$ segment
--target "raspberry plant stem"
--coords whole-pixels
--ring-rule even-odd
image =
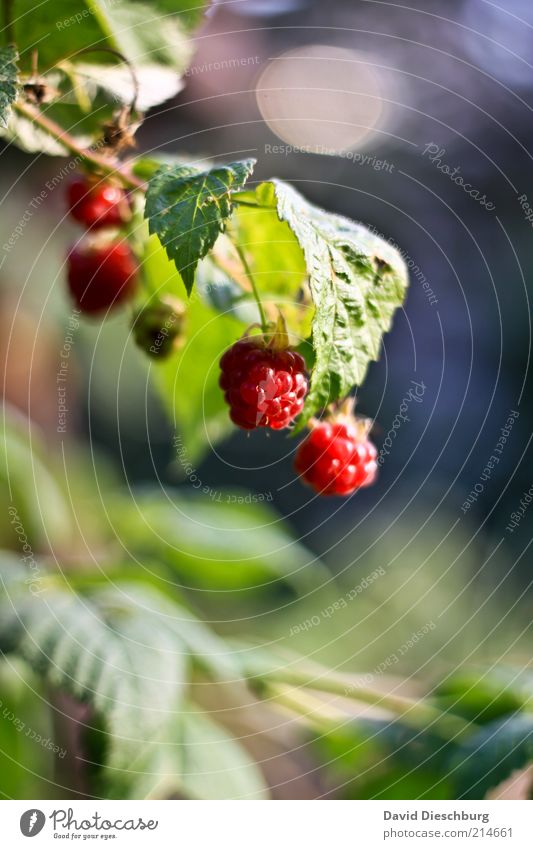
[[[14,43],[15,40],[14,36],[13,15],[13,0],[3,0],[3,10],[4,28],[6,32],[6,39],[7,43]]]
[[[106,157],[84,148],[76,142],[74,138],[59,125],[31,105],[19,101],[12,105],[18,113],[38,126],[62,144],[67,149],[105,174],[113,176],[120,180],[126,189],[144,189],[144,183],[132,175],[121,170],[118,163]]]
[[[251,285],[253,294],[256,301],[260,317],[260,323],[264,334],[266,334],[268,329],[268,323],[264,309],[255,280],[248,263],[244,252],[236,240],[233,243],[248,279]]]
[[[442,711],[424,701],[388,694],[360,684],[352,676],[333,673],[320,667],[278,668],[270,672],[260,674],[256,679],[276,701],[281,694],[281,703],[287,703],[286,684],[294,688],[304,688],[352,699],[390,711],[407,724],[417,727],[433,726],[435,731],[447,739],[461,737],[472,732],[475,726],[456,715]],[[296,705],[299,690],[295,689],[291,694],[292,701]],[[286,686],[281,691],[280,685]]]

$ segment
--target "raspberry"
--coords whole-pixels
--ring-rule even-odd
[[[103,245],[96,245],[89,242],[82,243],[71,250],[67,258],[68,272],[68,286],[74,301],[83,313],[96,314],[105,312],[110,308],[114,308],[133,297],[136,287],[136,278],[137,266],[133,255],[127,243],[114,241]]]
[[[259,338],[244,338],[235,343],[220,359],[221,375],[219,383],[225,394],[225,398],[230,407],[230,418],[239,427],[250,430],[259,427],[268,427],[275,430],[285,428],[301,412],[308,387],[304,360],[299,354],[288,349],[280,350],[266,345]]]
[[[119,227],[129,215],[129,209],[124,191],[119,187],[109,183],[103,183],[97,184],[87,178],[80,176],[70,183],[67,190],[67,201],[70,214],[77,222],[90,229],[98,229],[106,227]]]
[[[347,496],[359,488],[371,485],[375,481],[377,470],[377,452],[373,443],[366,437],[367,429],[355,420],[344,418],[334,421],[322,421],[316,423],[310,433],[297,449],[295,461],[295,469],[305,482],[321,495],[336,495]]]
[[[174,351],[179,344],[184,329],[185,309],[181,301],[167,296],[162,298],[151,301],[136,313],[132,326],[135,342],[147,355],[154,358],[165,359]]]

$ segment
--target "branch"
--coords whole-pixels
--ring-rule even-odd
[[[20,101],[13,104],[13,108],[21,115],[34,123],[58,141],[69,151],[92,165],[105,174],[117,177],[126,189],[144,189],[144,183],[133,175],[122,170],[118,161],[110,159],[83,147],[67,132],[54,121],[43,114],[36,108]]]
[[[280,668],[269,671],[261,670],[255,677],[251,669],[251,678],[255,678],[260,688],[264,687],[269,691],[272,684],[274,688],[273,697],[279,691],[276,686],[280,684],[311,689],[355,700],[391,711],[402,720],[418,727],[431,725],[447,738],[459,737],[472,733],[473,727],[471,723],[456,715],[442,711],[425,701],[388,694],[359,683],[355,677],[332,672],[329,670],[314,666],[306,668],[302,666],[297,668]]]

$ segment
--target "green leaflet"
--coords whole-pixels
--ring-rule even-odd
[[[287,222],[280,220],[274,208],[258,206],[254,190],[241,193],[237,196],[242,203],[235,204],[235,212],[232,222],[234,240],[246,257],[265,306],[270,304],[272,316],[277,306],[281,309],[295,341],[299,344],[304,344],[310,333],[312,317],[314,310],[309,298],[303,299],[308,275],[304,254],[295,236]]]
[[[42,746],[36,745],[33,738],[37,733],[44,739],[55,737],[52,709],[39,692],[39,681],[28,664],[20,659],[12,657],[0,659],[0,697],[2,701],[0,728],[0,779],[3,798],[23,799],[32,794],[30,798],[46,798],[49,791],[48,781],[53,779],[54,755]],[[5,714],[10,711],[16,718],[17,726],[6,720]],[[22,728],[21,732],[17,733],[15,728]],[[31,763],[31,771],[27,768]]]
[[[520,710],[528,710],[533,703],[531,675],[527,670],[519,670],[514,668],[500,667],[490,670],[482,667],[458,671],[446,679],[434,692],[433,698],[443,710],[452,709],[456,714],[460,714],[479,724],[486,724]]]
[[[95,766],[103,759],[106,798],[164,798],[177,793],[193,798],[265,798],[266,789],[259,770],[237,740],[184,697],[191,675],[190,666],[195,664],[214,680],[236,683],[241,679],[240,665],[230,647],[185,608],[161,595],[158,591],[130,580],[112,587],[104,580],[88,586],[83,595],[72,591],[58,575],[45,575],[41,568],[39,592],[28,592],[26,572],[14,557],[0,554],[0,652],[22,659],[54,690],[63,691],[92,706],[95,712],[86,729],[93,735],[103,734],[104,744]]]
[[[14,557],[0,556],[0,651],[23,659],[53,688],[70,693],[73,697],[92,706],[95,712],[94,729],[99,728],[98,717],[104,722],[106,790],[113,796],[138,794],[158,796],[185,788],[187,795],[202,796],[192,759],[204,763],[200,772],[219,762],[228,775],[211,776],[210,793],[238,792],[237,772],[242,775],[239,793],[245,795],[246,780],[251,781],[249,793],[262,793],[257,770],[227,733],[220,729],[217,752],[209,719],[199,716],[188,702],[186,708],[183,701],[194,664],[215,680],[240,681],[241,670],[229,647],[186,609],[161,595],[158,591],[130,580],[111,588],[105,581],[88,586],[83,595],[72,591],[58,576],[40,573],[39,593],[29,593],[25,571]],[[191,773],[192,788],[188,787],[188,775],[181,775],[186,766]],[[197,735],[209,736],[207,743]]]
[[[307,268],[301,248],[289,225],[278,217],[275,207],[256,206],[257,202],[262,196],[261,192],[252,190],[239,194],[236,199],[243,202],[236,204],[235,217],[238,230],[238,239],[241,249],[246,253],[257,284],[262,293],[279,301],[294,302],[299,291],[307,278]]]
[[[8,599],[3,598],[1,607],[0,646],[3,651],[11,651],[23,658],[53,687],[67,691],[79,700],[88,702],[104,720],[109,738],[108,765],[119,770],[126,769],[139,744],[146,742],[168,721],[179,706],[186,676],[187,649],[165,626],[158,627],[141,605],[131,603],[115,590],[102,591],[87,599],[51,583],[41,587],[42,594],[32,595],[24,584],[24,573],[16,583],[9,564],[2,564],[2,581],[8,584]]]
[[[142,748],[131,763],[128,773],[128,783],[114,782],[112,789],[116,798],[139,798],[161,799],[170,798],[205,799],[263,799],[269,796],[259,768],[248,754],[243,746],[207,714],[201,711],[191,702],[185,702],[182,714],[176,717],[171,739],[160,739],[160,734],[153,741],[151,746]]]
[[[51,156],[68,156],[68,151],[66,147],[31,121],[16,111],[11,111],[6,128],[0,126],[0,136],[20,149],[28,153],[41,153]],[[91,137],[76,135],[78,143],[88,145],[91,141]]]
[[[39,48],[39,69],[44,72],[80,50],[91,48],[91,52],[84,55],[82,60],[97,63],[116,64],[116,58],[97,49],[108,48],[121,52],[133,65],[159,64],[174,68],[178,72],[184,72],[191,55],[191,46],[187,42],[187,33],[199,23],[207,4],[198,0],[152,0],[148,2],[135,0],[42,0],[37,10],[33,0],[11,0],[11,15],[13,36],[23,60],[23,66],[29,70],[32,49]]]
[[[20,536],[37,550],[48,550],[52,539],[55,545],[72,545],[74,527],[68,502],[50,465],[49,453],[38,428],[21,414],[5,404],[5,417],[0,440],[0,513],[5,516],[5,526],[11,527],[7,539],[18,546]]]
[[[10,112],[10,107],[17,97],[17,85],[18,77],[17,62],[18,56],[16,48],[11,45],[0,48],[0,127],[6,128],[8,119]]]
[[[533,760],[533,717],[529,714],[521,714],[517,713],[487,725],[470,738],[450,763],[449,769],[455,780],[457,791],[457,798],[476,799],[483,799],[488,791],[509,777],[511,773],[524,767]]]
[[[241,493],[227,491],[219,496],[215,491],[215,501],[190,485],[188,491],[168,493],[163,499],[157,491],[147,490],[135,494],[135,501],[119,498],[106,505],[117,539],[128,540],[128,548],[139,562],[163,563],[181,586],[199,590],[202,603],[218,604],[222,593],[227,603],[252,605],[254,600],[283,590],[302,595],[317,587],[325,578],[325,570],[320,561],[297,541],[279,521],[279,517],[267,503],[237,503]]]
[[[402,304],[408,283],[406,268],[397,250],[363,226],[338,215],[331,214],[311,204],[289,185],[277,180],[260,184],[254,194],[248,192],[237,198],[248,202],[250,198],[289,225],[303,251],[309,276],[309,286],[314,306],[312,337],[315,360],[310,389],[298,429],[313,415],[328,404],[345,396],[364,379],[369,363],[379,357],[382,335],[390,328],[395,310]]]
[[[415,798],[447,799],[453,797],[453,785],[446,772],[450,751],[455,751],[454,742],[444,743],[431,727],[424,729],[414,729],[397,719],[393,721],[372,718],[358,717],[341,725],[335,722],[312,738],[312,745],[334,783],[342,788],[341,793],[343,798],[378,798],[382,799]]]
[[[196,268],[199,260],[203,258],[214,245],[233,209],[231,193],[240,190],[253,170],[255,160],[249,159],[203,171],[193,166],[178,165],[162,167],[150,181],[146,197],[145,217],[149,220],[150,233],[157,234],[170,259],[174,261],[189,294],[193,287]]]
[[[183,730],[183,773],[182,782],[187,796],[197,799],[206,799],[247,800],[268,798],[267,790],[259,768],[238,740],[231,737],[225,729],[207,714],[198,710],[190,710],[184,715]]]

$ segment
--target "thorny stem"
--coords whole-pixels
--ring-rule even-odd
[[[120,180],[125,188],[132,189],[144,189],[144,183],[131,174],[124,172],[117,162],[83,147],[77,143],[75,139],[59,125],[31,105],[19,101],[13,104],[13,108],[26,118],[31,121],[57,140],[68,150],[94,166],[103,173],[114,176]]]

